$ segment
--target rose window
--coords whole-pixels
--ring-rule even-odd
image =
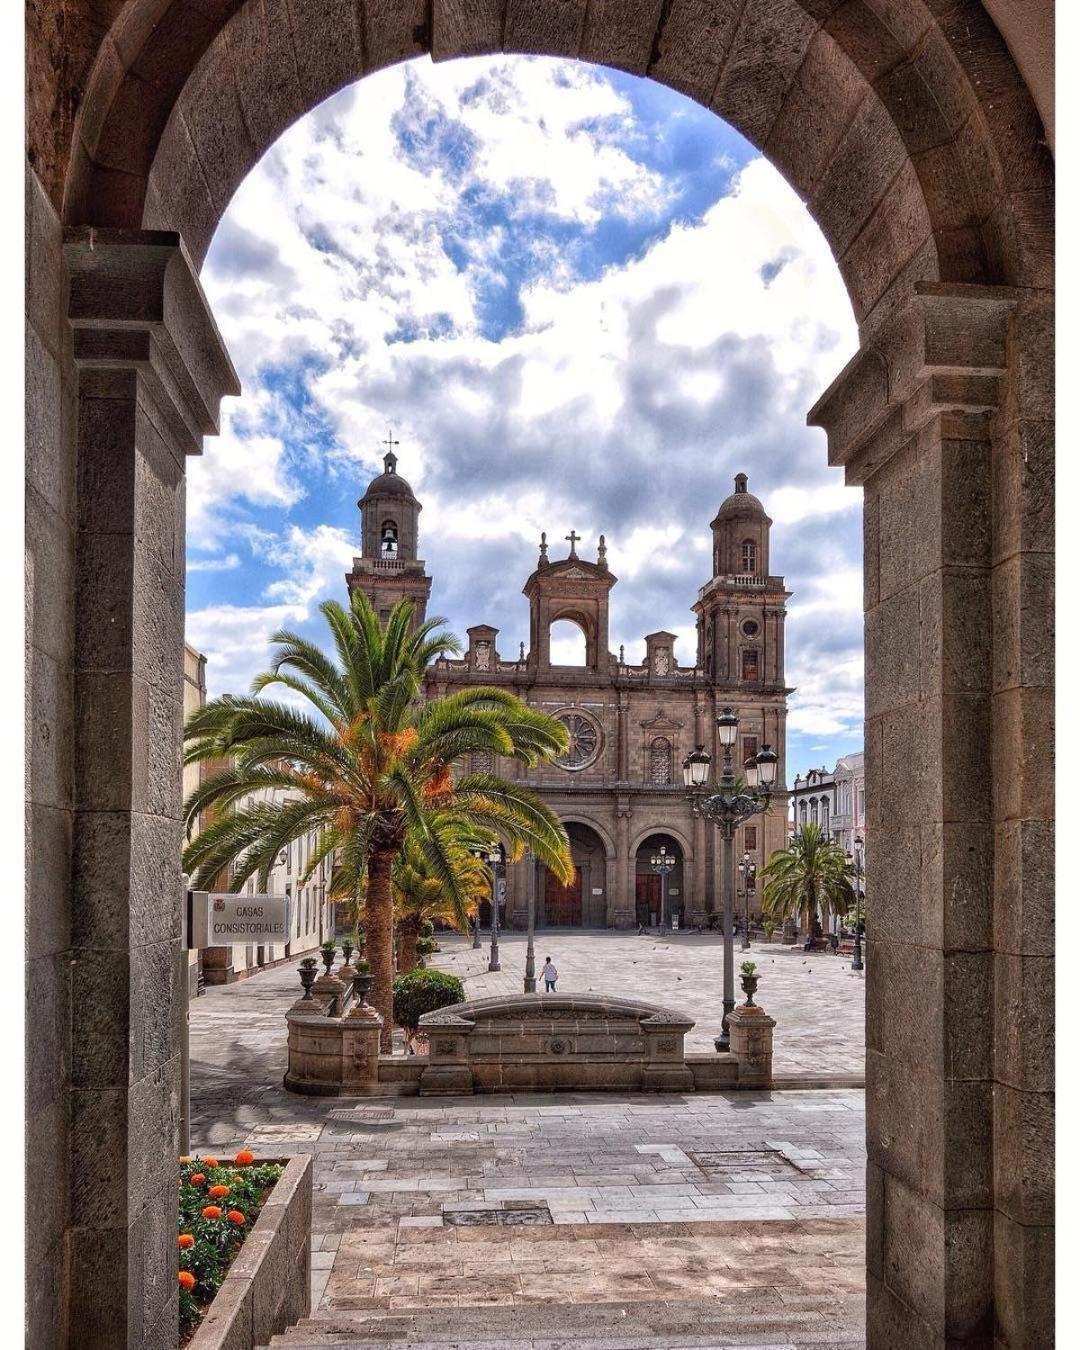
[[[573,770],[584,768],[595,759],[599,749],[600,739],[598,729],[589,719],[578,713],[564,713],[558,719],[568,731],[570,743],[566,752],[558,757],[555,762],[564,769]]]

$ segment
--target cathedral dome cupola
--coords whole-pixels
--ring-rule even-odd
[[[735,476],[735,491],[724,500],[711,524],[713,535],[713,576],[767,576],[769,569],[769,532],[772,522],[759,498],[748,491],[748,476],[741,472]]]
[[[364,496],[357,502],[362,511],[365,504],[370,499],[384,497],[399,497],[415,502],[416,498],[409,482],[397,473],[397,458],[391,449],[384,457],[384,471],[370,482]]]

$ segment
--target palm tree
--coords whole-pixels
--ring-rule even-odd
[[[827,838],[818,824],[801,825],[785,849],[774,853],[762,871],[765,882],[763,901],[764,912],[772,919],[782,921],[790,917],[805,921],[807,930],[814,937],[821,935],[820,913],[844,913],[853,901],[854,893],[850,878],[849,864],[842,848]]]
[[[471,914],[488,895],[490,884],[488,868],[470,850],[485,841],[468,822],[449,814],[445,820],[434,820],[431,825],[443,835],[445,851],[458,877],[458,887],[452,892],[446,888],[441,877],[433,873],[425,853],[410,832],[394,864],[392,876],[396,927],[398,935],[398,971],[405,974],[417,965],[416,945],[424,921],[444,920],[463,932],[470,928]]]
[[[461,894],[461,880],[434,819],[451,809],[491,838],[499,835],[515,859],[527,849],[567,881],[573,873],[566,833],[552,812],[529,790],[491,774],[452,775],[452,768],[472,752],[494,753],[534,765],[565,750],[568,738],[561,724],[499,688],[469,688],[425,705],[421,697],[423,672],[430,661],[461,649],[436,617],[414,627],[411,601],[396,603],[383,626],[367,598],[354,591],[349,610],[331,600],[320,607],[333,636],[336,660],[295,632],[277,631],[271,670],[256,677],[251,696],[225,695],[192,712],[186,727],[186,764],[225,757],[230,763],[194,789],[185,805],[189,840],[182,861],[198,887],[227,866],[234,890],[254,875],[264,889],[280,849],[304,833],[318,834],[306,875],[326,857],[335,858],[335,893],[355,898],[364,893],[367,952],[374,978],[372,1002],[384,1019],[383,1048],[389,1050],[392,1025],[393,910],[390,872],[408,834],[449,895]],[[259,697],[269,686],[281,686],[311,710]],[[221,811],[211,825],[191,839],[199,813],[211,805]]]

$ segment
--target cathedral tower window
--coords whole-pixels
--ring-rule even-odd
[[[650,781],[654,784],[671,784],[673,780],[673,748],[671,743],[667,738],[659,737],[651,741],[649,772]]]
[[[741,551],[742,572],[748,574],[756,574],[757,562],[757,544],[752,540],[747,539],[742,542]]]
[[[742,650],[742,670],[741,679],[746,680],[759,680],[759,653],[756,648]]]
[[[398,555],[398,527],[396,522],[391,519],[383,520],[380,530],[380,556],[385,559],[396,559]]]

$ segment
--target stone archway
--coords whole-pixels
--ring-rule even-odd
[[[49,1066],[27,1095],[30,1150],[71,1163],[31,1175],[30,1339],[59,1346],[77,1325],[84,1345],[155,1345],[175,1318],[170,1206],[177,1109],[177,878],[184,461],[215,428],[219,398],[237,387],[197,281],[197,268],[233,189],[280,131],[333,90],[390,62],[429,51],[436,60],[504,49],[599,61],[663,81],[714,110],[760,147],[807,201],[836,255],[860,323],[862,348],[810,415],[828,434],[830,460],[865,490],[867,790],[875,809],[867,860],[874,953],[868,980],[868,1330],[872,1344],[1045,1344],[1051,1335],[1052,1077],[1045,995],[1053,949],[1043,860],[1051,856],[1052,614],[1052,167],[1034,106],[1002,40],[978,0],[663,0],[627,5],[611,0],[405,0],[391,5],[335,0],[120,0],[108,7],[64,6],[62,61],[34,33],[28,218],[29,650],[34,750],[31,760],[32,1062]],[[102,1206],[95,1175],[128,1204]]]

